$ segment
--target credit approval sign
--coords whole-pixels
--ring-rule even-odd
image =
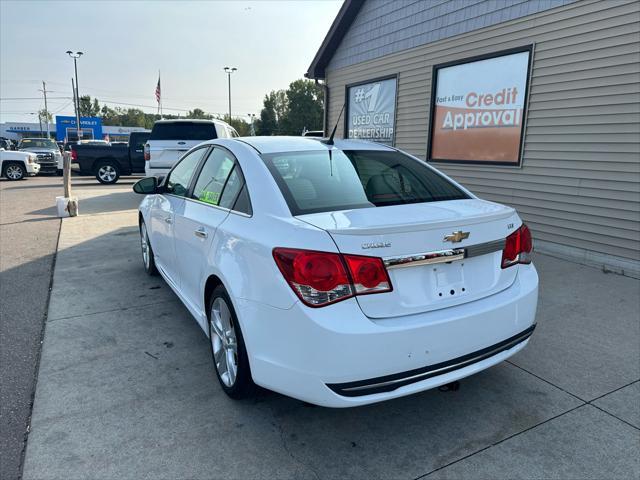
[[[369,140],[390,145],[394,145],[395,135],[395,118],[397,83],[397,76],[385,78],[346,86],[347,102],[345,137],[349,138]]]
[[[434,79],[430,128],[429,160],[442,162],[485,163],[516,166],[520,164],[523,125],[530,65],[531,47],[521,48],[434,67]]]

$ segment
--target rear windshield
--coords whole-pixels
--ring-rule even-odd
[[[176,122],[174,123],[158,123],[154,124],[149,140],[208,140],[217,138],[215,125],[211,123],[189,122]]]
[[[328,151],[294,152],[261,155],[277,183],[293,215],[359,208],[378,207],[416,203],[465,199],[470,197],[439,174],[420,162],[398,152],[390,151],[348,151],[332,150],[331,157]]]

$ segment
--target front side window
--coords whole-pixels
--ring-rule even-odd
[[[219,148],[214,148],[204,164],[193,191],[193,197],[197,200],[217,206],[220,205],[221,195],[227,181],[235,165],[235,159],[230,153],[223,149]]]
[[[331,156],[327,150],[308,152],[292,152],[263,155],[262,157],[279,187],[293,215],[330,211],[450,200],[467,199],[468,195],[459,188],[425,165],[399,152],[393,151],[349,151],[331,150]]]
[[[169,174],[166,183],[166,191],[171,194],[183,197],[186,196],[191,180],[198,164],[204,154],[207,150],[206,146],[193,151],[184,156]]]

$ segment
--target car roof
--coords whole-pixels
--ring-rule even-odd
[[[198,123],[209,124],[214,123],[218,124],[229,125],[227,123],[221,120],[215,119],[161,119],[163,120],[158,120],[153,124],[178,123]]]
[[[332,147],[322,142],[323,138],[315,137],[283,136],[251,136],[249,137],[240,137],[232,140],[245,143],[251,146],[261,153],[274,153],[306,151],[330,150]],[[335,139],[333,147],[340,150],[369,150],[392,151],[393,149],[385,145],[368,141],[354,140]]]

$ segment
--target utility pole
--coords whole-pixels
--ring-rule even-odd
[[[237,67],[230,67],[226,66],[228,67],[224,67],[224,71],[228,74],[228,93],[229,99],[228,97],[229,109],[229,125],[231,122],[231,118],[232,120],[231,113],[231,74],[237,71]]]
[[[76,112],[77,126],[78,142],[81,138],[80,119],[80,106],[79,102],[80,100],[78,86],[78,80],[77,59],[84,54],[80,51],[75,52],[69,51],[65,52],[74,60],[75,80],[74,95],[76,99]],[[73,86],[73,79],[72,84]]]
[[[46,84],[44,80],[42,83],[43,86],[42,93],[43,91],[45,110],[45,118],[47,130],[47,138],[50,138],[50,130],[49,117],[49,113],[47,103],[47,95]]]
[[[80,122],[79,103],[77,97],[77,91],[75,87],[74,80],[72,77],[71,81],[74,100],[74,104],[76,119],[76,125],[77,141],[80,141],[81,137]]]
[[[38,115],[39,125],[40,136],[42,137],[43,132],[42,128],[41,113],[42,112],[38,111]]]

